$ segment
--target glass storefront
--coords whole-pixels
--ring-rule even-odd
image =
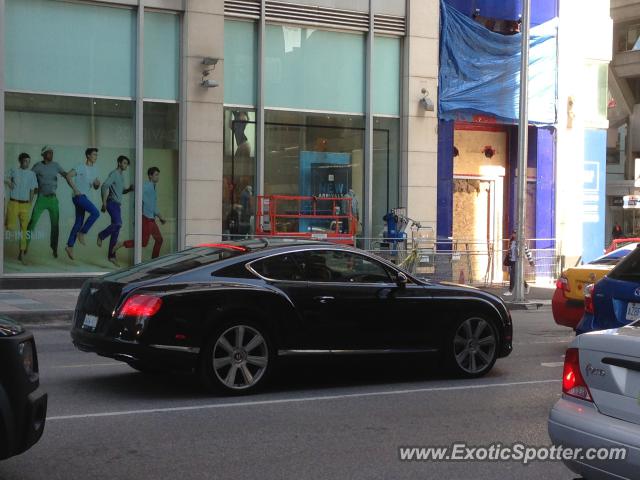
[[[4,273],[97,272],[116,268],[109,259],[118,241],[133,236],[134,192],[124,191],[134,184],[135,149],[133,136],[135,104],[130,101],[29,94],[7,93],[5,97],[5,209],[7,222],[4,238]],[[122,265],[130,265],[133,256],[119,253],[117,262]],[[123,156],[129,159],[129,163],[117,160]],[[98,152],[87,152],[95,147]]]
[[[373,142],[373,168],[372,209],[372,234],[374,238],[380,236],[384,228],[384,222],[383,217],[392,209],[400,206],[399,190],[400,140],[400,120],[396,118],[376,117],[374,121]]]
[[[256,168],[256,133],[255,112],[247,109],[227,108],[224,113],[225,134],[224,139],[223,192],[223,232],[226,237],[231,238],[253,234],[255,230],[254,218],[255,214]]]
[[[364,117],[347,115],[306,113],[268,110],[265,116],[265,138],[264,187],[265,195],[283,195],[300,197],[349,198],[352,213],[356,218],[355,233],[361,232],[361,213],[364,185]],[[310,232],[326,234],[335,218],[316,219],[292,219],[279,227],[281,233],[303,233]],[[287,209],[295,214],[308,213],[312,208],[305,199],[300,199],[301,203],[293,202]],[[343,204],[336,208],[346,208]],[[321,206],[325,210],[330,207]]]
[[[4,210],[6,219],[3,240],[4,274],[102,272],[133,264],[135,248],[141,248],[143,260],[178,249],[179,124],[179,95],[180,15],[147,10],[144,17],[144,64],[137,65],[136,50],[138,13],[136,9],[77,2],[56,2],[48,0],[5,0],[5,77]],[[143,127],[142,178],[136,178],[136,115],[141,115]],[[136,70],[144,70],[144,109],[136,113]],[[142,228],[142,244],[136,247],[134,239],[136,221]],[[135,195],[142,196],[142,213],[135,217]]]

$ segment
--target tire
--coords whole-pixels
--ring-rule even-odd
[[[480,315],[463,318],[456,322],[454,328],[450,330],[447,336],[445,349],[446,361],[451,372],[458,377],[469,378],[478,378],[489,372],[495,363],[498,355],[499,339],[498,332],[493,322]]]
[[[165,373],[169,370],[165,367],[155,365],[142,361],[133,361],[128,363],[129,366],[141,373],[150,374],[160,374]]]
[[[237,395],[254,393],[266,384],[274,367],[275,354],[273,344],[267,331],[263,326],[253,321],[239,319],[226,322],[214,331],[208,340],[202,352],[200,360],[200,373],[204,385],[209,391]]]

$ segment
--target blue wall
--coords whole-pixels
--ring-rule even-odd
[[[520,17],[522,10],[522,0],[444,0],[449,4],[464,14],[471,16],[477,7],[480,11],[481,16],[507,20],[516,20]],[[531,6],[531,25],[534,26],[545,22],[557,16],[558,8],[558,0],[535,0]]]
[[[536,238],[545,239],[551,239],[555,238],[555,129],[551,128],[541,128],[537,130],[537,147],[536,210]],[[551,241],[538,241],[535,248],[553,248],[555,242]]]
[[[454,135],[454,122],[450,121],[440,120],[438,128],[438,160],[437,175],[438,179],[437,188],[437,240],[446,240],[452,235],[453,221],[453,157]],[[450,249],[446,242],[442,244],[437,247],[446,250]]]
[[[587,262],[602,255],[605,244],[605,211],[606,189],[606,130],[591,130],[585,129],[585,151],[582,204],[583,218],[583,261]]]

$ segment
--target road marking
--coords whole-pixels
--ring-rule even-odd
[[[545,362],[541,363],[541,366],[546,367],[557,367],[564,366],[564,362],[548,362],[544,363]]]
[[[52,366],[46,366],[45,369],[49,368],[50,369],[56,369],[79,368],[93,367],[110,366],[129,366],[125,363],[121,362],[112,362],[108,363],[101,363],[79,364],[70,365]]]
[[[189,406],[107,412],[56,416],[48,417],[47,421],[69,420],[78,419],[106,417],[159,413],[165,413],[202,410],[222,408],[243,407],[322,401],[397,395],[434,392],[439,392],[493,388],[555,383],[561,382],[560,378],[550,380],[540,380],[504,383],[465,385],[446,387],[439,387],[359,393],[352,394],[334,395],[255,401],[235,402]]]

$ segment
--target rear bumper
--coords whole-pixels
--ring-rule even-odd
[[[142,362],[179,370],[190,370],[196,367],[200,348],[170,345],[148,345],[135,341],[130,341],[113,338],[87,332],[75,327],[70,333],[75,347],[82,351],[95,353],[102,356],[111,358],[128,363]]]
[[[556,289],[552,299],[552,312],[555,323],[559,325],[569,327],[575,329],[584,314],[584,302],[579,301],[577,300],[567,299],[561,289]]]
[[[585,458],[564,461],[565,465],[574,472],[590,479],[637,478],[637,473],[640,468],[640,425],[627,422],[601,414],[594,405],[587,402],[562,398],[553,406],[548,419],[548,429],[549,435],[554,445],[560,445],[564,447],[581,448],[584,454],[591,448],[626,448],[627,452],[625,460],[590,460]]]

